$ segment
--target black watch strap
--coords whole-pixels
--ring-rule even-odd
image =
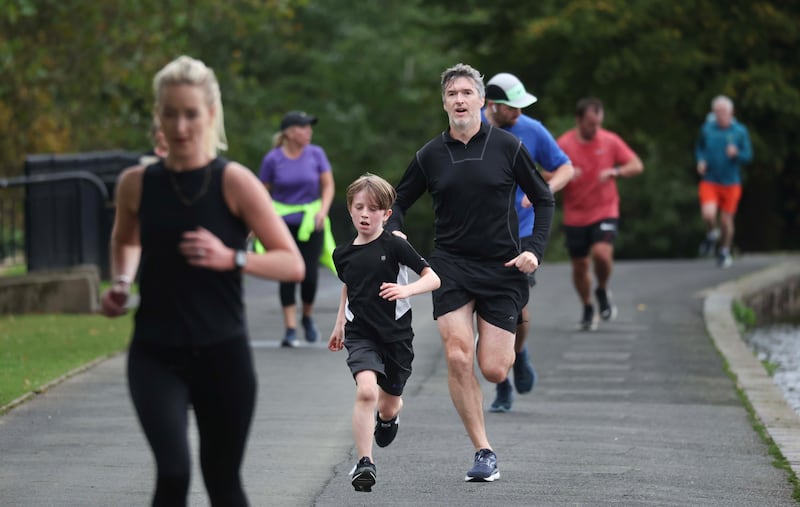
[[[242,270],[246,264],[247,260],[247,252],[244,250],[236,250],[234,258],[235,268],[238,270]]]

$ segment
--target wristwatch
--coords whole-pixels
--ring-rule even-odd
[[[247,260],[247,252],[244,250],[236,250],[234,258],[235,267],[237,270],[241,270],[245,267]]]

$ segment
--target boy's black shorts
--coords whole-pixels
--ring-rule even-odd
[[[406,383],[412,372],[412,364],[414,356],[412,338],[387,343],[379,342],[372,338],[360,336],[346,330],[344,344],[348,351],[347,363],[354,377],[360,371],[371,370],[377,373],[377,382],[381,389],[390,395],[401,396]]]

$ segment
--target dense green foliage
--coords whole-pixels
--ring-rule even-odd
[[[257,170],[282,113],[300,108],[320,117],[313,140],[325,148],[335,168],[338,196],[333,216],[339,236],[350,234],[342,202],[345,185],[364,171],[373,171],[396,183],[417,148],[446,126],[437,81],[442,69],[459,61],[470,63],[488,76],[504,70],[517,74],[541,100],[525,112],[544,121],[556,136],[572,126],[575,100],[591,93],[606,102],[606,126],[622,135],[645,161],[645,175],[621,183],[623,227],[618,254],[630,257],[692,256],[701,233],[695,186],[693,142],[713,96],[724,92],[735,100],[738,118],[750,128],[756,159],[746,170],[745,193],[739,213],[737,243],[745,251],[800,248],[800,149],[794,129],[800,119],[800,60],[796,55],[800,30],[799,2],[696,0],[682,2],[603,0],[542,0],[526,4],[504,0],[357,1],[349,0],[175,0],[123,2],[0,0],[0,162],[0,175],[18,175],[25,153],[90,151],[108,149],[146,150],[152,103],[151,77],[165,63],[182,52],[202,59],[216,70],[221,82],[230,149],[227,155]],[[410,238],[424,250],[430,243],[430,207],[420,202],[409,219]]]

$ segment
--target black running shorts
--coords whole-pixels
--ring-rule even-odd
[[[435,250],[428,259],[433,269],[441,279],[441,287],[433,292],[434,319],[460,308],[474,300],[476,313],[487,322],[510,332],[515,332],[519,315],[527,303],[529,295],[529,281],[527,275],[512,267],[505,267],[501,261],[477,261],[460,258]]]
[[[373,339],[352,334],[345,333],[345,346],[348,351],[347,363],[353,376],[362,371],[369,370],[377,372],[377,383],[382,390],[391,395],[398,396],[402,395],[405,385],[412,372],[412,363],[414,355],[411,339],[390,342],[386,343],[377,341]]]
[[[599,242],[606,242],[613,245],[615,239],[618,233],[618,219],[612,218],[608,218],[586,226],[563,226],[566,240],[566,247],[571,258],[582,258],[588,256],[592,245]]]

